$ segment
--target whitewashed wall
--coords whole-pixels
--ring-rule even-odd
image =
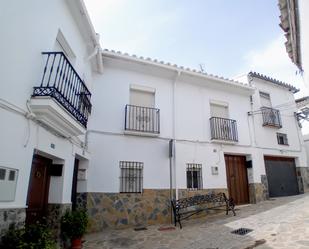
[[[258,80],[252,82],[256,90],[255,92],[225,85],[221,82],[180,74],[178,78],[176,71],[164,69],[144,63],[138,63],[128,60],[119,59],[104,56],[105,71],[103,75],[95,78],[93,102],[94,107],[89,126],[88,146],[92,153],[92,157],[88,171],[88,180],[84,190],[90,192],[119,192],[119,161],[139,161],[144,162],[144,188],[169,188],[169,173],[168,140],[173,137],[173,92],[175,87],[175,136],[176,140],[175,161],[176,168],[173,185],[178,188],[186,188],[186,163],[197,163],[202,164],[203,188],[227,188],[224,154],[244,155],[248,160],[253,160],[253,168],[249,170],[249,182],[261,183],[261,175],[265,175],[264,155],[284,156],[295,157],[297,166],[307,166],[306,157],[302,144],[299,139],[300,134],[293,113],[296,109],[293,94],[286,89],[269,83]],[[129,92],[131,84],[156,88],[155,107],[160,109],[161,132],[159,138],[133,136],[124,134],[124,106],[129,103]],[[237,125],[239,142],[235,145],[213,143],[211,139],[209,118],[210,118],[210,101],[217,101],[226,102],[229,107],[229,118],[237,120]],[[276,129],[262,126],[262,118],[261,114],[254,115],[254,122],[247,112],[260,109],[259,90],[270,93],[273,107],[287,102],[292,103],[289,109],[282,111],[282,129]],[[276,132],[288,133],[289,146],[281,147],[277,142]],[[217,166],[219,171],[219,175],[212,175],[211,168]],[[250,95],[253,95],[253,104],[251,104]]]
[[[1,72],[0,99],[13,104],[22,110],[27,111],[26,102],[31,96],[34,86],[39,86],[42,75],[45,58],[40,54],[44,51],[54,51],[57,33],[61,30],[76,56],[74,67],[87,84],[91,87],[92,75],[90,64],[84,60],[88,53],[88,45],[81,34],[65,1],[61,0],[47,1],[41,1],[35,0],[23,1],[11,0],[2,5],[0,10],[1,42],[0,50],[1,56],[0,64]],[[75,151],[81,150],[67,140],[55,136],[35,123],[16,113],[1,108],[0,151],[0,166],[10,167],[18,169],[19,173],[15,201],[11,202],[0,202],[0,208],[13,207],[24,207],[26,203],[27,193],[33,153],[37,150],[58,162],[64,162],[63,177],[52,177],[49,199],[49,203],[71,203],[71,188]],[[55,144],[55,149],[51,148],[50,143]]]
[[[180,75],[177,79],[176,72],[144,64],[138,64],[133,62],[104,57],[104,75],[95,78],[93,101],[94,108],[89,124],[88,147],[92,154],[88,175],[86,191],[91,192],[119,192],[119,161],[139,161],[144,162],[144,188],[169,188],[169,171],[168,142],[173,136],[173,85],[176,77],[175,95],[176,107],[176,184],[177,188],[186,188],[186,163],[202,163],[204,183],[204,188],[226,188],[226,176],[224,158],[224,153],[242,154],[247,155],[251,154],[249,147],[251,143],[248,125],[247,113],[250,107],[249,91],[231,89],[228,94],[224,89],[223,83],[212,80],[196,79]],[[129,90],[131,84],[156,88],[155,107],[160,109],[160,122],[161,132],[158,138],[124,135],[125,105],[129,103]],[[211,100],[228,102],[230,118],[237,120],[237,124],[239,140],[238,146],[228,145],[221,146],[211,142],[210,131],[210,104]],[[211,166],[219,166],[219,175],[211,175]]]

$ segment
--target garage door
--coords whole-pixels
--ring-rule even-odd
[[[274,197],[287,196],[299,194],[296,173],[295,164],[295,160],[292,158],[268,157],[264,157],[267,178],[268,182],[269,194],[270,197]]]

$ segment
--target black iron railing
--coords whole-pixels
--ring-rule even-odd
[[[279,110],[267,107],[262,107],[261,109],[263,120],[263,126],[270,126],[280,128],[282,127],[280,112]]]
[[[217,117],[211,117],[210,119],[211,135],[211,139],[214,140],[221,140],[237,142],[238,141],[237,124],[236,120],[229,119]]]
[[[91,101],[90,103],[91,94],[87,87],[67,58],[63,52],[43,52],[42,54],[46,57],[46,61],[40,86],[34,88],[32,97],[41,96],[49,96],[57,100],[73,117],[85,127],[87,126],[88,117],[91,112]]]
[[[132,105],[126,105],[125,110],[125,130],[132,131],[151,133],[159,134],[160,132],[160,110],[156,108],[144,107]]]

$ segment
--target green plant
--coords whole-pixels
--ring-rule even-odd
[[[55,249],[56,245],[51,232],[47,227],[48,226],[38,223],[37,224],[29,225],[23,228],[18,228],[18,229],[13,226],[11,226],[7,232],[3,236],[0,244],[0,248],[13,249]]]
[[[3,234],[1,239],[0,248],[12,249],[23,248],[23,236],[25,232],[25,230],[24,228],[20,229],[15,229],[15,227],[14,226],[10,226],[9,230],[5,233]]]
[[[66,238],[74,239],[81,238],[85,233],[87,228],[88,220],[88,216],[86,210],[84,210],[80,209],[80,210],[71,211],[67,211],[64,215],[61,220],[61,227],[62,235]]]

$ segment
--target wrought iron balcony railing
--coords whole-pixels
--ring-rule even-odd
[[[43,52],[42,54],[46,57],[46,61],[40,86],[34,88],[33,92],[32,97],[43,96],[48,96],[53,98],[59,102],[76,120],[86,128],[89,114],[91,113],[91,101],[90,103],[91,93],[87,88],[85,84],[67,58],[63,52]]]
[[[238,142],[237,124],[236,120],[229,119],[217,117],[211,117],[210,119],[211,135],[211,139],[214,140],[221,140],[234,142]]]
[[[279,110],[267,107],[262,107],[261,109],[263,120],[263,126],[268,126],[280,128],[282,127],[280,112]]]
[[[125,130],[130,131],[141,132],[159,134],[160,132],[160,110],[156,108],[144,107],[132,105],[126,105],[125,110]]]

